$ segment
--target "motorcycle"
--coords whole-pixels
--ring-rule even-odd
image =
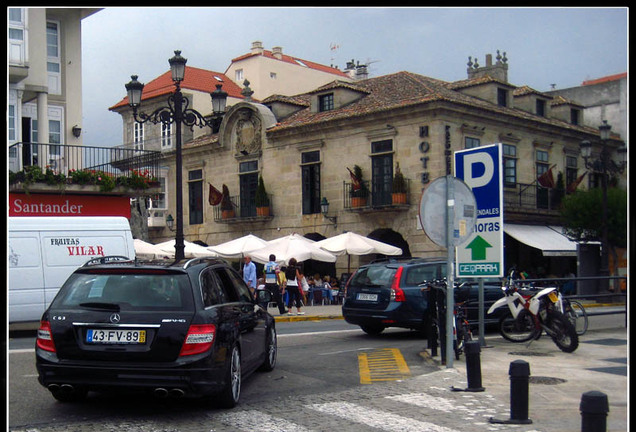
[[[499,331],[503,338],[512,342],[524,342],[536,340],[541,336],[544,330],[562,351],[570,353],[578,348],[578,336],[575,329],[563,312],[563,301],[560,293],[557,288],[553,287],[544,288],[534,294],[521,294],[514,278],[514,269],[508,277],[508,283],[501,287],[505,295],[494,303],[488,310],[488,315],[503,306],[508,306],[509,312],[503,315],[499,322]]]

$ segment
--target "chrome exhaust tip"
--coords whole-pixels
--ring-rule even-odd
[[[156,388],[154,391],[154,395],[159,398],[165,398],[168,396],[169,392],[164,388]]]
[[[56,392],[60,390],[60,386],[57,384],[49,384],[47,387],[48,390],[52,392]]]
[[[182,389],[176,388],[169,390],[169,394],[171,397],[178,398],[182,397],[186,394],[185,393]]]
[[[69,394],[73,393],[75,390],[75,389],[72,385],[68,384],[63,384],[60,386],[60,390],[62,393]]]

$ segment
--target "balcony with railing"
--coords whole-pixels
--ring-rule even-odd
[[[376,184],[363,181],[364,185],[360,190],[355,191],[352,183],[343,182],[343,197],[344,207],[345,211],[361,212],[382,210],[391,211],[407,211],[410,207],[410,179],[405,179],[405,191],[399,194],[394,192],[392,183],[386,183]]]
[[[108,184],[110,189],[118,186],[130,189],[146,189],[155,187],[159,171],[160,152],[125,148],[84,146],[43,143],[24,143],[20,142],[9,146],[8,157],[11,190],[18,191],[28,185],[28,190],[46,192],[53,187],[62,188],[65,192],[74,193],[74,186],[100,186],[103,192]]]
[[[222,204],[215,206],[213,211],[214,217],[214,221],[218,223],[225,223],[230,224],[252,222],[264,222],[273,219],[274,215],[272,204],[272,195],[268,193],[270,206],[266,207],[257,207],[254,197],[250,196],[233,196],[229,197],[231,204],[231,209],[229,206],[224,209]]]

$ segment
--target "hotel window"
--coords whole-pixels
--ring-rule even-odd
[[[329,111],[334,109],[334,97],[333,93],[330,93],[330,94],[319,96],[319,112]]]
[[[13,64],[25,65],[27,59],[25,46],[26,32],[24,9],[20,8],[8,8],[9,16],[8,47],[9,62]]]
[[[256,205],[255,201],[258,182],[258,161],[256,160],[251,161],[241,162],[239,166],[240,205],[240,217],[252,217],[256,216]]]
[[[172,147],[172,123],[164,124],[166,123],[161,123],[161,148],[164,149],[171,149]]]
[[[201,169],[197,169],[188,172],[189,212],[189,225],[202,224],[203,222],[203,175]]]
[[[516,165],[517,159],[516,146],[511,145],[503,144],[504,186],[509,187],[516,187],[517,180],[516,173]]]
[[[242,82],[244,78],[243,69],[237,69],[235,72],[235,81],[238,83]]]
[[[547,151],[541,150],[536,150],[536,172],[537,178],[546,172],[549,168],[549,162],[548,160],[549,156]]]
[[[134,121],[133,126],[133,146],[134,150],[143,150],[144,146],[144,125]]]
[[[498,87],[497,92],[497,101],[499,106],[506,107],[507,105],[508,91],[504,89]]]
[[[302,152],[301,157],[302,197],[302,214],[313,214],[320,213],[321,186],[320,157],[320,152],[316,150],[317,151]]]
[[[469,149],[473,148],[481,146],[480,145],[480,139],[470,137],[466,137],[465,140],[465,149]]]
[[[578,158],[574,156],[566,156],[566,187],[576,181],[578,176]]]
[[[61,59],[59,37],[59,24],[56,22],[48,21],[46,28],[47,58],[48,87],[49,94],[61,94]]]
[[[49,119],[49,133],[48,142],[51,144],[60,144],[63,142],[62,127],[63,122],[62,115],[63,117],[63,112],[62,108],[58,107],[49,107],[48,111]],[[49,148],[49,155],[52,156],[59,157],[61,153],[61,146],[57,145],[51,145]]]
[[[375,206],[388,205],[392,204],[392,199],[393,161],[393,141],[390,139],[371,143],[372,163],[372,177],[371,181],[372,195],[372,204]]]
[[[536,115],[544,117],[545,115],[545,108],[546,104],[544,100],[538,99],[536,101]]]

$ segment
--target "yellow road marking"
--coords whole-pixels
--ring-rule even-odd
[[[387,348],[358,354],[359,371],[361,384],[368,384],[379,381],[393,381],[403,379],[410,375],[410,371],[399,349],[393,348]]]

